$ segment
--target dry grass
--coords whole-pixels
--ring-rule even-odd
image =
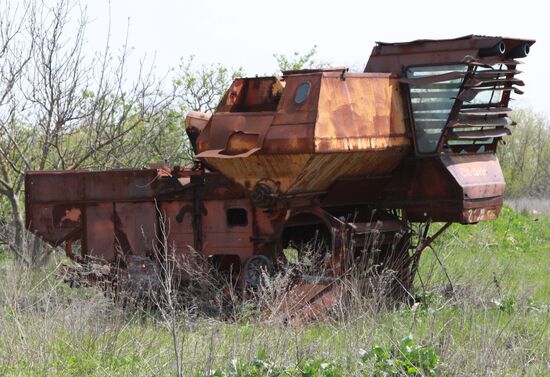
[[[366,296],[357,293],[360,287],[345,285],[348,299],[337,302],[331,315],[316,323],[294,326],[284,321],[285,313],[267,318],[261,313],[277,300],[289,280],[288,273],[268,278],[265,285],[247,300],[234,299],[231,316],[202,315],[196,303],[171,306],[159,296],[157,304],[162,310],[139,307],[120,307],[95,288],[70,288],[56,275],[63,274],[63,258],[54,253],[46,267],[38,270],[25,269],[4,254],[0,263],[0,375],[118,375],[175,375],[179,368],[181,375],[207,376],[218,369],[219,375],[273,375],[285,367],[289,375],[300,375],[310,367],[311,375],[325,376],[372,375],[372,361],[361,362],[360,352],[379,345],[389,350],[395,349],[403,336],[412,335],[419,344],[431,346],[438,353],[437,376],[496,376],[511,375],[544,376],[550,373],[549,297],[550,289],[547,279],[549,244],[533,243],[533,237],[547,229],[548,220],[535,221],[506,212],[498,222],[469,227],[454,227],[436,248],[451,277],[455,290],[453,294],[448,291],[446,278],[432,254],[428,253],[423,257],[420,272],[425,290],[418,284],[414,293],[421,299],[413,304],[396,306],[389,304],[383,291]],[[260,353],[262,363],[271,367],[250,372]],[[524,240],[514,226],[529,233]],[[221,292],[212,292],[209,301],[222,296]],[[234,368],[241,368],[240,372],[230,373]],[[539,241],[548,241],[549,233]],[[495,239],[505,240],[495,246]]]

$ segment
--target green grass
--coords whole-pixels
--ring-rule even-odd
[[[435,248],[452,278],[469,286],[487,286],[496,279],[498,283],[506,292],[543,303],[550,303],[550,279],[548,275],[548,267],[550,263],[550,216],[532,216],[519,214],[508,208],[504,207],[498,220],[480,223],[472,226],[463,226],[455,224],[435,243]],[[429,275],[433,271],[436,279],[443,282],[443,278],[432,253],[428,250],[422,258],[420,276]]]
[[[349,314],[338,320],[331,319],[303,326],[291,326],[276,322],[265,322],[254,316],[241,316],[231,323],[179,313],[175,330],[184,376],[370,376],[381,375],[504,376],[550,376],[550,280],[548,276],[550,261],[550,217],[537,218],[519,214],[505,208],[498,220],[470,226],[454,225],[433,245],[449,275],[456,292],[452,297],[445,296],[443,288],[449,282],[430,249],[423,255],[419,272],[425,290],[417,280],[414,291],[423,299],[412,306],[374,307],[366,299],[364,304],[348,307]],[[10,257],[0,257],[0,376],[70,376],[111,375],[132,376],[175,375],[172,327],[156,313],[122,309],[92,288],[71,289],[55,275],[56,257],[47,268],[32,272],[20,270]],[[435,368],[420,369],[413,361],[417,354],[434,356]],[[403,340],[410,336],[414,339],[406,351],[402,350]]]

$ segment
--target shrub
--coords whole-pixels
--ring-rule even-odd
[[[401,340],[397,348],[384,348],[380,346],[375,346],[368,351],[362,350],[361,354],[362,362],[371,367],[365,370],[365,375],[371,375],[376,377],[389,376],[435,376],[438,362],[438,356],[433,346],[429,345],[417,345],[411,335]]]
[[[290,377],[341,377],[343,374],[340,367],[334,363],[328,362],[321,358],[317,358],[313,359],[309,358],[301,361],[294,367],[282,366],[268,360],[266,356],[266,352],[264,348],[260,348],[257,357],[251,361],[245,362],[238,360],[233,360],[229,368],[212,371],[209,377],[275,377],[279,376]],[[196,374],[197,377],[201,375]]]

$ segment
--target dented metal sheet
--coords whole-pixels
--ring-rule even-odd
[[[275,303],[271,311],[266,314],[271,315],[283,315],[296,319],[303,317],[304,311],[311,311],[311,305],[317,301],[317,307],[319,304],[319,299],[332,288],[334,283],[321,282],[317,283],[313,282],[299,282],[289,291],[285,293],[283,297],[279,301]],[[313,319],[310,312],[309,319]],[[302,319],[307,321],[307,317]]]
[[[341,279],[360,268],[360,275],[392,268],[398,287],[410,290],[415,270],[412,261],[430,241],[413,245],[413,240],[420,239],[411,222],[440,222],[470,224],[496,218],[502,207],[505,182],[496,152],[500,138],[510,134],[510,95],[521,94],[517,66],[533,44],[532,40],[472,35],[448,40],[420,40],[404,43],[377,43],[363,73],[352,73],[342,68],[284,71],[283,76],[238,78],[231,84],[213,114],[189,113],[184,125],[196,158],[191,168],[162,166],[157,168],[102,171],[58,171],[28,172],[25,177],[26,226],[54,246],[65,245],[67,255],[80,263],[107,263],[105,276],[121,270],[120,286],[140,286],[152,282],[146,277],[158,273],[158,261],[174,261],[177,279],[193,279],[188,268],[222,274],[228,286],[244,288],[238,292],[257,289],[263,275],[290,265],[284,250],[295,248],[299,261],[307,261],[307,275],[296,276],[292,287],[269,311],[286,313],[291,321],[300,322],[320,318],[346,292]],[[364,249],[369,238],[378,237],[381,241],[375,249]],[[313,241],[318,254],[308,255],[305,245]]]
[[[477,116],[498,115],[504,115],[508,114],[512,112],[512,109],[505,107],[501,108],[493,108],[471,109],[464,109],[460,111],[460,115],[461,114],[472,116]]]
[[[487,154],[481,154],[474,157],[457,155],[449,156],[441,156],[440,158],[446,168],[452,175],[460,185],[463,191],[464,198],[474,199],[502,197],[505,187],[505,183],[498,159],[495,155]]]
[[[343,71],[319,70],[285,77],[285,85],[280,94],[280,103],[276,112],[267,114],[242,112],[215,114],[199,140],[199,153],[197,157],[246,187],[253,187],[264,178],[277,177],[280,192],[285,193],[324,191],[339,177],[356,174],[377,174],[384,173],[394,168],[408,151],[410,146],[403,114],[403,97],[397,80],[390,75],[378,74],[347,74]],[[301,84],[306,88],[304,101],[298,104],[293,97]],[[316,117],[304,121],[299,114],[317,113]],[[245,137],[256,130],[249,143]],[[283,116],[288,124],[282,124]],[[332,155],[323,157],[326,152]],[[266,87],[258,90],[270,90]]]
[[[448,137],[449,140],[473,140],[500,137],[511,135],[511,131],[505,127],[499,127],[495,129],[472,131],[455,131],[450,133]]]
[[[463,118],[459,120],[455,121],[450,121],[447,127],[451,128],[462,127],[486,127],[507,126],[512,125],[513,121],[508,117],[488,118],[486,117],[482,118],[476,117],[478,118],[474,117],[469,119]]]

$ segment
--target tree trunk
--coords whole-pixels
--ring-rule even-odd
[[[24,249],[26,248],[24,235],[25,227],[24,219],[22,213],[22,209],[19,203],[18,198],[14,191],[8,188],[6,195],[10,204],[12,213],[12,224],[14,231],[13,240],[9,243],[9,247],[16,256],[17,260],[28,266],[32,261],[28,257],[29,253]]]

